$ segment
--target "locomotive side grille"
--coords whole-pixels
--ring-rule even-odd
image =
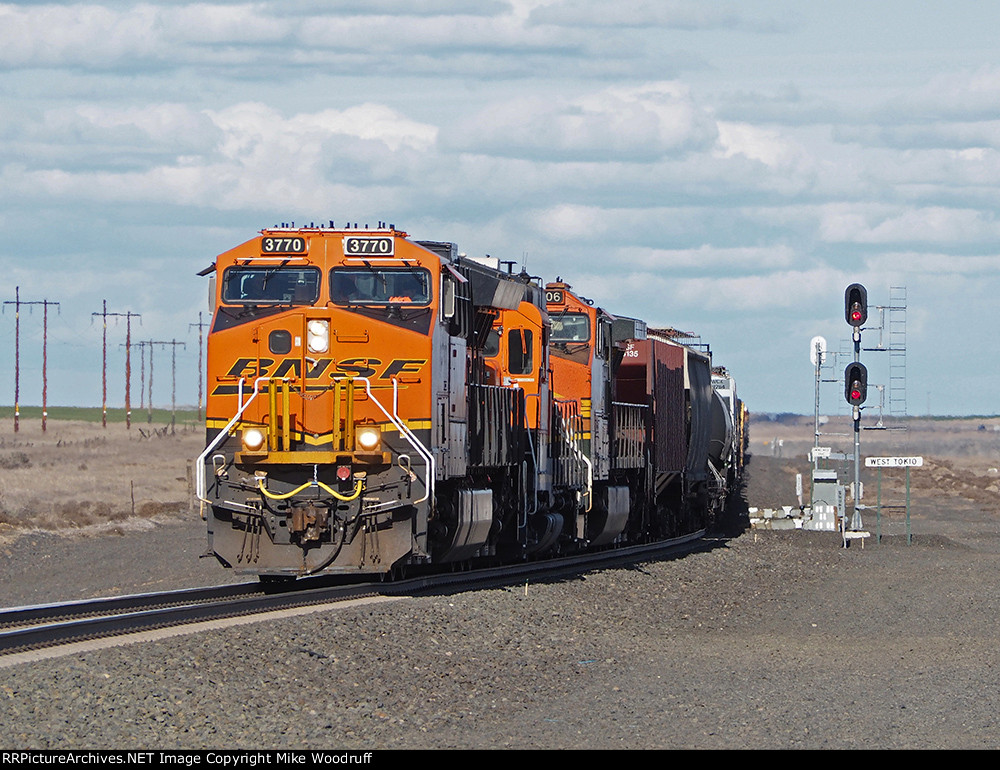
[[[524,391],[519,388],[479,385],[469,385],[469,466],[494,467],[519,464],[526,448],[522,444],[526,415]]]

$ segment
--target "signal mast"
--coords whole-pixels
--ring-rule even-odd
[[[861,331],[868,317],[867,291],[863,285],[854,282],[845,290],[845,319],[849,325],[853,327],[854,361],[848,364],[845,370],[845,398],[851,406],[854,425],[854,510],[851,522],[851,529],[857,531],[862,528],[861,511],[864,507],[860,502],[861,491],[860,480],[860,421],[862,405],[867,398],[867,389],[868,375],[866,366],[860,362],[861,338]]]

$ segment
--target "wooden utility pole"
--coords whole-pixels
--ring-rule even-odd
[[[145,409],[145,348],[150,345],[150,341],[131,342],[130,327],[127,331],[127,339],[125,346],[128,351],[126,355],[126,416],[127,428],[130,428],[131,422],[131,361],[130,354],[131,348],[136,347],[140,348],[140,410]]]
[[[43,305],[43,354],[42,377],[43,384],[42,393],[42,431],[46,431],[47,409],[47,312],[49,304],[57,306],[61,303],[46,300],[38,301],[21,301],[19,295],[19,287],[15,288],[15,301],[5,301],[3,305],[15,305],[15,384],[14,429],[17,433],[19,429],[19,323],[21,306]]]
[[[203,369],[203,353],[204,349],[203,338],[203,329],[209,327],[211,324],[202,322],[202,312],[198,313],[199,320],[197,324],[191,323],[188,327],[195,326],[199,329],[198,348],[198,407],[197,418],[200,423],[202,419],[203,389],[204,384]]]
[[[186,343],[174,340],[168,341],[149,341],[150,346],[150,365],[149,398],[150,403],[149,410],[149,420],[151,423],[152,413],[152,395],[153,361],[152,350],[154,345],[167,346],[171,346],[172,350],[172,406],[171,433],[173,434],[175,429],[176,415],[176,350],[177,346],[182,346],[186,348]]]
[[[15,385],[14,408],[14,429],[15,433],[19,431],[19,323],[20,309],[19,286],[15,288],[15,302],[6,301],[3,303],[4,307],[9,304],[15,304]]]
[[[91,316],[101,316],[103,320],[102,380],[102,427],[106,428],[107,422],[107,317],[123,317],[127,318],[126,355],[126,374],[125,407],[127,428],[130,428],[130,376],[131,372],[130,359],[130,333],[131,317],[141,318],[141,315],[129,311],[125,313],[108,312],[106,299],[104,299],[102,312],[94,312]]]

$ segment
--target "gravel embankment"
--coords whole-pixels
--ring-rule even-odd
[[[1000,667],[996,619],[1000,605],[1000,530],[996,513],[971,497],[922,495],[914,507],[914,544],[906,547],[901,521],[887,522],[885,543],[843,549],[835,533],[747,531],[702,554],[587,574],[568,580],[362,606],[87,652],[0,669],[0,714],[5,748],[579,748],[1000,748]],[[4,606],[220,583],[238,579],[206,557],[204,527],[196,516],[128,519],[72,537],[36,532],[0,543],[0,584]],[[753,459],[747,500],[765,507],[791,501],[797,464],[776,458]]]
[[[987,526],[972,546],[931,534],[919,535],[912,547],[893,537],[881,545],[841,549],[834,535],[799,532],[748,532],[703,554],[582,575],[577,579],[365,606],[104,650],[0,669],[0,721],[5,727],[5,747],[423,748],[995,748],[1000,746],[1000,677],[995,620],[1000,604],[1000,537]],[[156,529],[177,538],[181,527]]]

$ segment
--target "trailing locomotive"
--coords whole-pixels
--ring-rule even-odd
[[[561,279],[543,286],[533,277],[460,255],[452,243],[412,241],[392,224],[374,229],[336,228],[331,227],[273,228],[217,257],[211,269],[213,317],[208,343],[207,445],[197,464],[197,495],[205,507],[211,547],[223,565],[264,578],[324,573],[385,573],[416,565],[510,561],[697,533],[709,525],[742,475],[745,411],[728,376],[713,389],[711,355],[646,328],[644,321],[611,314],[574,293]]]

